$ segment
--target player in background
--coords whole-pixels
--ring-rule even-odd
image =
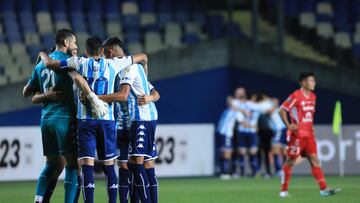
[[[63,170],[65,163],[65,178],[64,182],[65,196],[64,202],[69,203],[75,202],[76,191],[78,186],[77,175],[78,171],[77,158],[76,154],[77,150],[76,129],[75,106],[73,101],[72,80],[66,73],[54,72],[46,69],[42,63],[38,63],[35,68],[30,79],[25,87],[23,92],[24,96],[34,95],[32,99],[33,103],[42,103],[41,129],[42,133],[43,152],[46,157],[46,164],[38,180],[35,199],[35,203],[49,202],[52,194],[56,186],[58,178]],[[69,58],[73,51],[77,48],[75,42],[76,42],[74,34],[69,30],[64,29],[58,31],[55,37],[56,49],[49,56],[55,59],[64,59]]]
[[[272,140],[272,152],[274,161],[275,173],[277,175],[281,175],[281,169],[282,163],[285,159],[283,158],[286,153],[286,147],[287,143],[286,138],[286,127],[279,114],[279,101],[277,98],[273,98],[273,101],[275,108],[274,112],[271,114],[272,124],[273,122],[272,128],[274,132],[274,136]]]
[[[323,172],[320,166],[320,162],[317,155],[317,148],[313,125],[316,101],[316,95],[312,92],[315,90],[316,82],[314,73],[310,72],[304,72],[300,74],[299,81],[301,88],[292,93],[282,105],[281,105],[279,113],[288,130],[288,135],[287,158],[283,167],[283,174],[281,180],[282,187],[279,196],[282,197],[289,197],[288,188],[292,170],[296,160],[299,156],[306,157],[309,161],[311,165],[311,171],[320,188],[320,195],[324,197],[334,195],[341,190],[339,189],[328,189]],[[288,113],[290,116],[290,121],[288,118]]]
[[[116,133],[114,115],[113,103],[109,103],[107,112],[103,117],[98,118],[92,112],[91,106],[87,103],[83,104],[78,97],[78,106],[77,110],[78,126],[79,158],[81,160],[84,189],[84,198],[86,203],[94,203],[94,192],[95,186],[93,174],[95,153],[96,149],[99,160],[104,161],[103,169],[106,177],[109,202],[116,202],[117,188],[117,180],[114,168],[114,164],[116,157]],[[97,95],[110,94],[114,92],[114,81],[117,74],[123,69],[134,63],[143,62],[147,67],[147,56],[143,54],[138,54],[121,58],[108,59],[102,58],[101,41],[98,37],[89,37],[86,42],[86,53],[89,58],[80,57],[73,57],[66,60],[52,60],[43,51],[39,54],[42,60],[48,68],[55,70],[68,69],[73,70],[77,70],[79,74],[86,78],[87,82]]]
[[[130,142],[129,152],[130,160],[130,171],[134,174],[136,190],[139,194],[142,203],[158,203],[158,195],[157,191],[158,185],[157,179],[155,173],[155,160],[157,157],[155,138],[156,122],[158,117],[157,110],[153,102],[148,103],[139,107],[138,102],[139,95],[150,95],[150,92],[154,91],[154,87],[149,83],[143,67],[139,64],[135,64],[125,69],[122,76],[123,78],[120,83],[121,87],[119,92],[112,95],[104,95],[100,96],[101,100],[109,102],[114,101],[126,101],[130,99],[129,103],[131,115]]]
[[[129,194],[131,194],[131,202],[138,202],[135,191],[129,191],[130,187],[134,185],[131,177],[130,176],[128,158],[130,139],[130,135],[131,119],[130,115],[129,104],[130,100],[126,101],[115,101],[115,115],[117,123],[117,145],[118,153],[119,179],[119,195],[120,203],[128,203]],[[110,37],[103,42],[104,53],[106,58],[122,57],[126,55],[122,49],[123,45],[120,39],[116,37]],[[159,100],[160,96],[158,92],[154,88],[149,95],[139,95],[137,103],[141,106]],[[115,82],[114,93],[120,92],[121,88],[120,82],[124,77],[124,71],[121,71],[117,76]],[[123,83],[123,87],[127,87],[129,86]]]
[[[269,106],[270,109],[266,110],[265,112],[260,110],[259,112],[260,114],[257,124],[257,134],[259,139],[258,148],[259,146],[258,155],[258,167],[261,171],[263,161],[265,165],[265,172],[262,176],[266,179],[269,179],[271,176],[271,170],[270,157],[269,157],[271,150],[271,144],[274,133],[272,128],[273,124],[271,117],[271,115],[275,110],[276,109],[272,100],[272,99],[265,94],[258,94],[257,97],[257,103],[262,105]]]
[[[234,129],[236,122],[242,122],[243,118],[243,114],[239,111],[235,111],[237,110],[232,107],[237,105],[233,103],[237,101],[236,100],[230,96],[227,99],[227,107],[222,114],[219,123],[217,127],[217,131],[220,136],[221,158],[221,173],[220,178],[224,180],[229,180],[231,177],[231,160],[233,153],[233,149]]]
[[[244,121],[238,125],[237,145],[239,153],[239,157],[240,175],[243,176],[245,175],[245,159],[244,159],[247,154],[249,155],[249,160],[252,172],[251,175],[253,177],[257,175],[259,169],[258,164],[257,155],[258,151],[257,128],[257,124],[260,114],[269,111],[274,106],[270,102],[264,101],[266,102],[257,102],[257,98],[256,94],[250,95],[249,100],[244,101],[240,102],[236,108],[244,114]]]

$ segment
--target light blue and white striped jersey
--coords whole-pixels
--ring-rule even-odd
[[[279,108],[275,110],[271,115],[271,117],[273,125],[272,127],[274,131],[280,131],[286,128],[286,127],[281,118],[279,114]]]
[[[221,116],[220,120],[217,127],[217,130],[219,134],[229,137],[232,137],[233,135],[234,128],[236,123],[236,121],[241,122],[244,118],[242,113],[240,112],[235,111],[231,108],[230,107],[226,109],[225,109]]]
[[[149,83],[145,72],[143,66],[139,64],[134,64],[124,70],[123,71],[123,76],[120,83],[123,84],[129,84],[131,87],[129,106],[131,121],[154,121],[158,119],[158,113],[154,101],[142,106],[139,106],[137,100],[138,95],[150,95],[151,91],[154,87]]]
[[[265,112],[269,110],[273,107],[273,103],[270,100],[268,101],[269,100],[258,103],[257,103],[250,101],[245,102],[240,105],[238,105],[240,109],[251,112],[251,115],[244,115],[244,121],[248,123],[251,127],[246,127],[243,125],[239,125],[238,130],[241,132],[257,133],[257,125],[260,114]]]
[[[95,94],[100,95],[110,94],[114,93],[114,85],[116,76],[120,71],[133,64],[132,56],[127,56],[127,57],[108,59],[103,58],[97,59],[92,58],[76,57],[72,57],[66,60],[61,60],[61,65],[63,68],[68,67],[76,69],[87,81],[89,86]],[[108,103],[108,113],[101,118],[98,118],[92,113],[90,104],[84,104],[80,101],[78,96],[77,109],[77,119],[91,119],[110,120],[114,120],[114,103]]]
[[[115,107],[115,112],[116,128],[119,130],[130,129],[131,125],[131,120],[129,106],[130,97],[129,96],[128,101],[122,102],[116,102],[114,103]],[[120,87],[121,85],[120,83],[123,76],[124,71],[122,71],[116,76],[114,88],[114,92],[116,92],[120,91]]]

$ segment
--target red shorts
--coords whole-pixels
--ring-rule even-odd
[[[303,137],[298,137],[292,134],[287,136],[288,140],[287,149],[287,154],[291,159],[295,159],[299,156],[305,157],[311,154],[317,154],[317,146],[316,142],[315,137],[314,135]]]

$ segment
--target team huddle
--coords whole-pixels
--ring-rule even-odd
[[[223,113],[219,123],[217,131],[220,136],[221,150],[221,177],[229,180],[231,172],[231,160],[236,157],[235,163],[238,163],[240,170],[240,175],[244,176],[245,164],[244,158],[248,153],[250,165],[252,170],[251,176],[255,176],[259,172],[260,168],[258,158],[258,148],[265,150],[265,161],[269,166],[269,154],[272,154],[275,164],[275,169],[281,178],[281,188],[280,197],[289,197],[288,188],[291,176],[292,168],[300,156],[308,159],[310,163],[312,173],[320,188],[320,196],[330,196],[336,194],[341,189],[328,189],[317,153],[316,141],[313,126],[313,122],[315,110],[316,98],[314,92],[316,83],[314,74],[310,72],[305,72],[300,74],[299,81],[301,88],[292,93],[279,107],[279,103],[277,99],[268,98],[267,96],[253,94],[248,98],[244,88],[238,88],[235,92],[234,98],[228,98],[228,107]],[[281,150],[286,157],[281,168],[280,158]],[[234,140],[234,128],[237,123],[236,140]],[[268,165],[266,169],[268,176],[270,172]],[[290,116],[290,121],[288,118],[288,113]],[[233,174],[237,175],[235,170]]]
[[[144,54],[125,55],[122,41],[116,37],[111,37],[102,42],[98,37],[89,37],[86,42],[86,57],[77,57],[76,35],[70,30],[62,29],[57,32],[55,38],[55,49],[49,56],[44,52],[39,53],[40,61],[36,66],[28,82],[23,91],[24,97],[32,96],[33,103],[41,103],[42,107],[41,125],[43,152],[46,157],[46,165],[39,177],[34,202],[39,203],[49,202],[56,186],[59,175],[65,168],[64,193],[64,202],[69,203],[78,202],[79,195],[82,188],[84,201],[88,203],[94,202],[95,183],[93,174],[94,170],[95,158],[101,161],[106,180],[108,203],[115,203],[119,192],[120,202],[136,202],[157,203],[157,182],[154,166],[154,161],[157,157],[157,151],[155,141],[156,122],[158,117],[155,102],[160,98],[159,94],[149,82],[147,77],[148,67],[148,57]],[[115,162],[119,167],[119,178],[115,172]]]

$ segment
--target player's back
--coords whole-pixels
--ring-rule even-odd
[[[61,91],[65,92],[66,96],[64,101],[54,102],[56,101],[50,101],[42,103],[42,119],[57,118],[74,118],[75,114],[75,106],[73,96],[73,81],[69,76],[66,71],[61,71],[55,72],[45,67],[41,61],[35,68],[32,76],[29,82],[32,87],[37,91],[44,93],[48,92],[52,88],[57,91]],[[55,51],[49,55],[52,59],[60,60],[69,58],[70,56],[60,51]]]
[[[153,87],[148,81],[147,76],[142,65],[140,64],[133,64],[124,70],[124,77],[121,82],[122,84],[127,83],[131,86],[129,105],[131,120],[140,121],[152,121],[158,119],[158,115],[156,107],[153,101],[145,105],[139,106],[137,102],[137,97],[140,95],[150,95]]]

